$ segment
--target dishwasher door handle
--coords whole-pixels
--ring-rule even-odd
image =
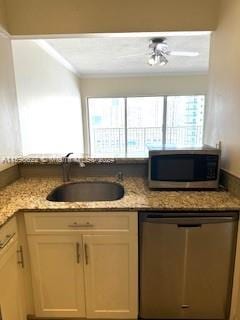
[[[176,224],[180,227],[191,227],[189,226],[195,227],[199,227],[203,224],[222,223],[231,222],[235,220],[237,220],[233,217],[186,217],[188,216],[182,217],[163,217],[151,215],[150,215],[145,218],[144,218],[142,222],[145,223],[167,224]]]
[[[178,224],[178,226],[177,224],[178,228],[201,228],[202,226],[202,224]]]

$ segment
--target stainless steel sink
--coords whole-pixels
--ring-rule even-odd
[[[117,183],[113,182],[106,182],[95,181],[91,182],[75,182],[62,185],[56,188],[47,196],[47,200],[51,201],[60,202],[74,202],[103,201],[112,201],[120,199],[124,196],[124,190],[123,186]]]

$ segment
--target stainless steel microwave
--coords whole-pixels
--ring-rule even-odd
[[[149,187],[153,189],[217,189],[219,182],[220,160],[221,154],[221,150],[204,145],[202,148],[187,148],[181,149],[164,147],[159,149],[149,149],[149,160],[148,177]]]

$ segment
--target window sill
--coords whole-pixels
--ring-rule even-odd
[[[20,164],[21,165],[61,165],[63,162],[63,155],[51,155],[33,154],[26,156],[13,158],[5,159],[5,163],[8,165]],[[105,157],[101,158],[95,157],[97,158],[85,156],[80,155],[80,156],[76,155],[76,157],[72,157],[68,159],[69,162],[89,165],[94,164],[120,164],[124,165],[133,164],[148,164],[148,158],[113,158],[109,157],[109,158]]]

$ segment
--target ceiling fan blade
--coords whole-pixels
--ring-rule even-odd
[[[183,51],[170,51],[168,54],[172,56],[180,56],[191,57],[195,57],[199,56],[199,52]]]
[[[116,56],[117,60],[118,59],[124,58],[135,57],[143,55],[140,53],[138,54],[134,54],[126,55]]]

